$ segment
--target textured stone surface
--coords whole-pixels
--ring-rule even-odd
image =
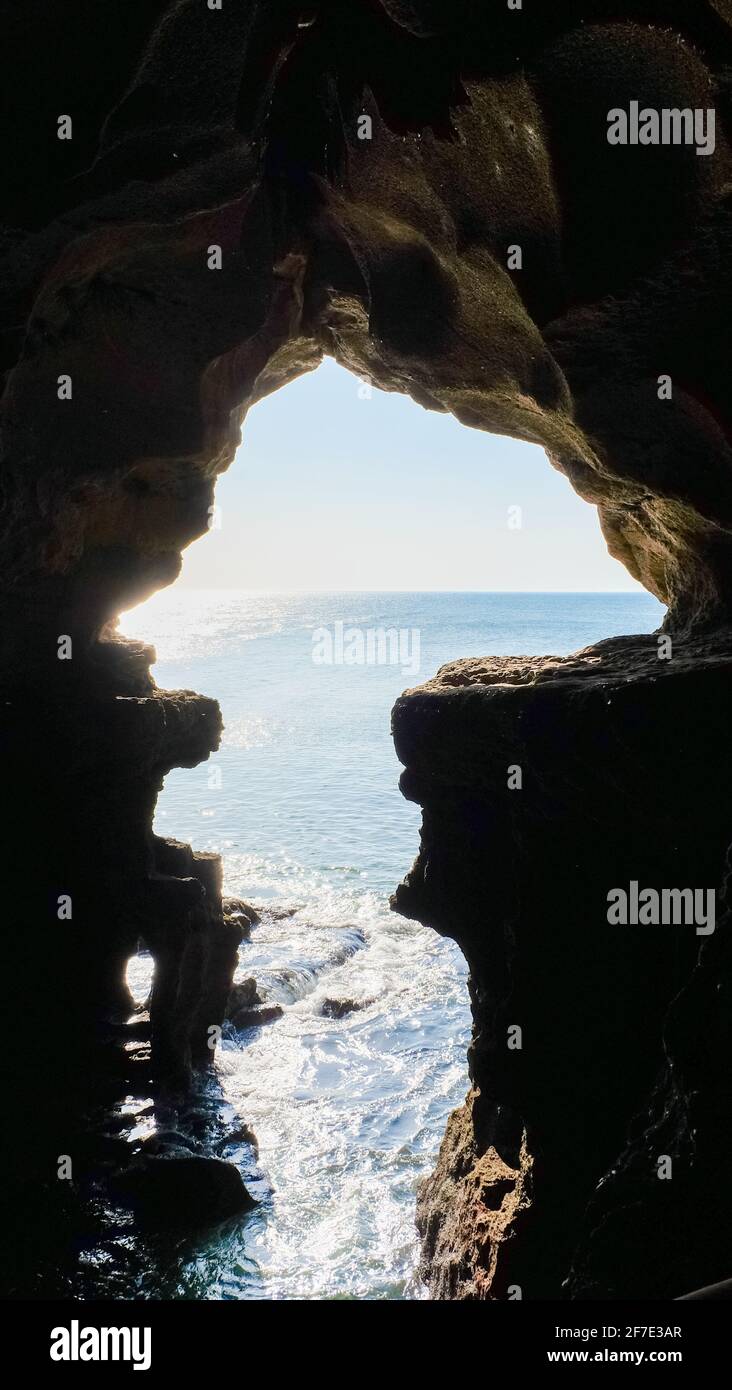
[[[417,1215],[424,1240],[424,1271],[437,1297],[503,1297],[517,1283],[526,1298],[559,1298],[579,1244],[569,1289],[574,1296],[672,1297],[725,1276],[732,1222],[723,1179],[730,1123],[728,985],[730,922],[718,908],[715,933],[703,940],[691,925],[619,926],[607,922],[608,892],[636,881],[643,887],[721,887],[730,826],[722,809],[732,768],[727,734],[732,645],[720,637],[676,643],[672,661],[660,661],[654,637],[611,640],[569,658],[465,660],[443,668],[432,682],[401,697],[393,712],[404,794],[424,806],[421,852],[394,905],[458,941],[468,960],[475,1026],[469,1060],[473,1090],[466,1111],[453,1116],[435,1174],[422,1188]],[[658,1159],[665,1154],[675,1163],[671,1182],[658,1179]],[[510,768],[521,767],[522,787],[511,790]],[[512,1049],[510,1029],[522,1028],[522,1048]],[[487,1174],[498,1173],[499,1201]]]
[[[716,712],[728,667],[704,664],[732,610],[732,461],[726,352],[730,301],[729,83],[732,19],[728,0],[586,0],[509,11],[506,4],[432,0],[249,0],[212,12],[198,0],[28,1],[3,20],[13,138],[2,146],[0,269],[2,663],[0,711],[12,802],[7,856],[17,888],[3,937],[5,1016],[20,1091],[40,1084],[38,1058],[62,1030],[68,1045],[46,1049],[49,1098],[84,1090],[85,1067],[100,1065],[100,1026],[127,1008],[123,964],[141,935],[155,953],[151,1072],[177,1086],[204,1060],[204,1029],[222,1020],[234,957],[236,921],[222,914],[217,865],[152,837],[155,792],[170,766],[194,766],[217,744],[218,711],[203,695],[157,692],[148,675],[150,651],[114,638],[115,614],[176,578],[182,548],[206,529],[216,476],[231,463],[248,406],[329,354],[378,383],[471,425],[536,441],[599,513],[610,551],[670,607],[668,627],[677,636],[706,632],[710,644],[656,683],[628,647],[611,656],[614,706],[637,699],[641,721],[659,698],[675,709],[675,724],[658,723],[686,769],[695,763],[688,713],[709,691]],[[548,719],[538,716],[531,756],[561,779],[544,790],[564,829],[557,855],[566,878],[576,833],[588,859],[580,873],[609,871],[588,834],[585,801],[589,777],[604,837],[635,794],[634,771],[617,748],[623,799],[609,794],[604,696],[585,665],[531,678],[526,720],[545,702],[578,754],[568,783]],[[689,846],[689,873],[717,872],[728,829],[692,769],[668,778],[654,763],[644,774],[643,802],[657,845]],[[471,680],[454,693],[456,784],[425,814],[432,859],[451,854],[450,798],[487,797],[499,734],[483,712],[515,699],[503,691],[492,704]],[[686,149],[610,149],[605,138],[607,109],[639,97],[653,105],[717,107],[717,153],[707,160]],[[579,922],[560,935],[559,964],[598,986]],[[529,928],[514,881],[488,892],[504,919]],[[649,1007],[641,1071],[646,1072],[666,999]],[[478,939],[488,911],[482,865],[472,910]],[[415,696],[409,717],[432,749],[430,717]],[[436,915],[413,874],[410,911]],[[448,928],[475,957],[465,926],[442,904]],[[726,733],[716,715],[713,765],[725,766]],[[57,897],[74,893],[73,926],[57,921]],[[659,373],[674,377],[673,401],[657,399]],[[55,138],[61,113],[73,115],[73,141]],[[507,248],[522,245],[523,270],[507,270]],[[473,976],[479,1052],[485,1009]],[[73,639],[73,661],[57,660],[59,635]],[[372,117],[373,140],[357,139],[359,114]],[[408,747],[409,776],[417,774],[427,754]],[[72,376],[72,400],[57,399],[59,375]],[[222,247],[222,270],[207,269],[210,245]],[[38,1138],[39,1167],[57,1151]],[[619,1111],[605,1145],[618,1149]]]

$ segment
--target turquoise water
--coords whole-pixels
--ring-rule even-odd
[[[242,948],[238,977],[255,976],[263,998],[283,1005],[283,1017],[259,1031],[229,1032],[219,1054],[219,1078],[230,1105],[257,1136],[260,1162],[255,1174],[249,1151],[233,1152],[262,1201],[261,1209],[237,1230],[209,1239],[181,1258],[165,1295],[245,1299],[397,1299],[423,1296],[414,1276],[417,1252],[413,1220],[415,1186],[433,1163],[449,1112],[465,1097],[469,1014],[464,961],[455,945],[389,912],[387,898],[412,863],[419,841],[419,809],[402,799],[389,727],[390,708],[401,691],[428,678],[446,661],[470,655],[567,654],[606,636],[655,630],[665,610],[648,594],[287,594],[172,589],[123,617],[122,631],[156,644],[155,680],[164,688],[189,688],[218,698],[226,721],[222,748],[200,768],[171,772],[158,801],[155,830],[223,855],[226,890],[263,907],[262,922]],[[345,645],[358,656],[358,632],[385,628],[405,631],[404,664],[316,664],[312,634],[344,624]],[[325,1000],[352,1000],[364,1006],[339,1019],[323,1016]],[[142,956],[129,968],[132,985],[142,997],[150,963]],[[419,633],[419,669],[415,669],[415,633]],[[136,1297],[161,1295],[148,1285]]]

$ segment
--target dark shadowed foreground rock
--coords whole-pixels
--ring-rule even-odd
[[[606,641],[573,657],[467,660],[443,667],[434,680],[400,698],[394,710],[395,743],[404,767],[402,790],[425,809],[419,858],[393,900],[397,909],[456,939],[468,960],[474,1025],[470,1055],[471,1095],[450,1121],[435,1173],[423,1185],[417,1203],[426,1277],[435,1297],[460,1298],[523,1298],[673,1297],[727,1275],[732,1208],[726,1180],[732,1101],[729,1084],[729,983],[732,922],[720,904],[729,828],[723,808],[732,771],[727,729],[732,673],[732,644],[725,639],[677,643],[671,661],[659,660],[657,640],[647,637]],[[608,920],[608,893],[636,881],[643,888],[699,888],[716,893],[714,924],[615,925]]]
[[[246,1188],[237,1167],[220,1159],[195,1155],[184,1156],[177,1152],[139,1159],[112,1183],[112,1189],[116,1196],[133,1209],[141,1225],[147,1229],[191,1228],[216,1224],[251,1210],[256,1204]]]

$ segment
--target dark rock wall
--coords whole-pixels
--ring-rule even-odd
[[[729,833],[726,812],[698,782],[697,736],[717,778],[727,764],[721,692],[728,674],[722,638],[731,610],[732,464],[726,349],[729,312],[729,87],[732,17],[727,0],[563,0],[538,8],[437,0],[226,0],[218,11],[197,0],[29,1],[5,19],[5,95],[14,134],[3,146],[0,270],[2,657],[2,735],[9,771],[8,901],[2,974],[21,1090],[40,1085],[40,1037],[50,1040],[48,1073],[79,1080],[78,1056],[99,1057],[99,1023],[124,1007],[123,962],[141,935],[157,958],[152,1020],[152,1072],[179,1081],[204,1058],[206,1030],[221,1020],[235,945],[222,916],[217,866],[152,837],[154,795],[170,766],[192,766],[217,745],[219,713],[204,696],[155,690],[145,649],[114,636],[115,614],[177,577],[181,549],[206,529],[216,476],[231,463],[248,405],[329,354],[378,383],[471,425],[536,441],[599,513],[611,553],[669,606],[668,628],[690,653],[656,679],[628,646],[611,659],[616,725],[602,693],[607,660],[537,681],[530,755],[540,778],[507,820],[503,797],[494,798],[497,726],[523,696],[476,677],[455,694],[454,770],[425,771],[419,740],[433,747],[417,696],[396,716],[410,792],[425,804],[425,854],[451,889],[412,876],[405,907],[459,939],[471,964],[475,1024],[473,1117],[459,1131],[507,1185],[523,1151],[520,1208],[531,1234],[527,1282],[539,1294],[566,1272],[585,1190],[620,1150],[630,1088],[642,1099],[662,1065],[661,1018],[695,963],[688,938],[656,955],[638,941],[597,940],[584,926],[582,896],[634,866],[661,876],[682,863],[693,881],[718,882]],[[650,105],[715,107],[718,145],[711,159],[684,148],[610,148],[606,112],[639,97]],[[543,1029],[543,1065],[529,1047],[509,1078],[491,1039],[502,978],[518,978],[527,1030]],[[479,1278],[472,1255],[452,1274],[449,1225],[433,1207],[427,1244],[436,1291],[490,1293],[493,1253]],[[553,1030],[555,1012],[579,997],[593,1039],[584,1080],[567,1063]],[[630,731],[657,718],[675,775],[647,761],[636,813],[627,816],[640,773]],[[547,878],[549,834],[557,838],[550,1000],[540,992],[547,941],[538,885]],[[566,1198],[566,1230],[550,1201],[532,1228],[542,1162]],[[575,1292],[603,1284],[586,1242],[573,1274]],[[639,1085],[614,1085],[602,1118],[594,1086],[612,1065]],[[709,699],[711,735],[688,732],[689,710]],[[586,1145],[566,1119],[571,1094],[590,1120]],[[716,941],[702,976],[689,998],[720,982]],[[73,897],[72,922],[57,919],[58,895]],[[673,400],[658,399],[659,375],[672,376]],[[73,139],[57,139],[57,119],[72,116]],[[506,1134],[495,1132],[495,1108],[511,1111]],[[508,247],[519,245],[524,268],[509,270]],[[58,660],[60,636],[71,638],[72,660]],[[72,399],[58,399],[59,377],[71,377]],[[360,116],[371,118],[371,139],[359,139]],[[708,669],[699,632],[718,654]],[[221,248],[221,269],[209,269],[210,247]],[[469,1248],[476,1230],[461,1208]],[[486,873],[487,845],[501,872]],[[489,1202],[491,1230],[504,1219]]]
[[[395,899],[395,908],[458,940],[469,962],[475,1025],[469,1062],[473,1089],[465,1111],[453,1117],[435,1174],[422,1187],[417,1215],[424,1240],[424,1271],[440,1297],[508,1297],[516,1285],[526,1299],[559,1297],[580,1238],[584,1247],[570,1284],[574,1296],[674,1296],[724,1275],[729,1261],[730,1215],[721,1178],[730,1116],[724,960],[730,927],[722,920],[706,939],[691,925],[610,925],[607,896],[612,888],[701,886],[719,891],[730,830],[724,807],[732,768],[726,734],[732,658],[698,640],[678,643],[672,662],[659,661],[655,638],[612,639],[571,658],[465,660],[443,668],[431,683],[401,697],[393,714],[404,794],[424,806],[421,852]],[[619,1157],[631,1120],[635,1131],[631,1151]],[[659,1177],[659,1158],[672,1158],[671,1178]]]

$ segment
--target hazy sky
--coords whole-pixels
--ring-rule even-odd
[[[374,390],[371,399],[359,398],[360,381],[328,359],[323,365],[255,406],[248,415],[236,460],[216,485],[216,525],[185,551],[181,586],[267,589],[518,590],[638,590],[622,566],[608,555],[594,508],[580,500],[538,447],[463,427],[451,417],[424,410],[406,397]],[[509,528],[509,507],[521,507],[522,529]]]

